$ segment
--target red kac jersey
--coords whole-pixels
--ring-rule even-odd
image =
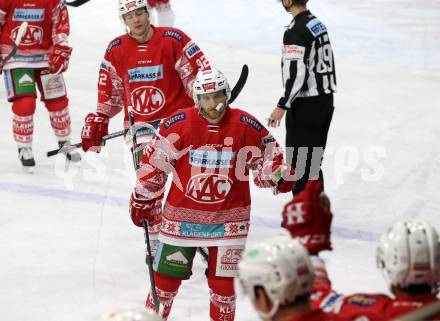
[[[283,152],[273,137],[262,124],[252,116],[242,110],[228,107],[222,120],[216,125],[209,124],[207,120],[200,116],[196,108],[192,107],[178,112],[163,121],[157,138],[143,149],[142,164],[136,189],[138,193],[150,199],[159,197],[165,185],[168,174],[172,173],[173,181],[164,206],[159,240],[169,244],[189,246],[207,246],[240,245],[244,244],[249,230],[250,208],[251,202],[249,180],[249,171],[253,172],[254,182],[258,187],[267,188],[274,187],[275,183],[270,178],[271,170],[266,173],[264,169],[283,162]]]
[[[17,51],[16,55],[9,60],[4,67],[4,69],[22,68],[43,68],[48,66],[47,60],[51,47],[55,44],[68,45],[68,36],[70,31],[68,11],[64,0],[0,0],[0,23],[1,27],[0,46],[0,54],[2,59],[9,54],[12,49],[17,32],[20,26],[24,21],[28,21],[28,26]]]
[[[183,31],[173,28],[152,27],[154,32],[152,37],[148,42],[140,44],[135,39],[128,35],[123,35],[111,41],[106,51],[104,59],[100,67],[98,89],[98,104],[97,111],[106,115],[112,117],[124,109],[125,115],[127,121],[127,106],[133,106],[135,122],[140,123],[151,122],[165,118],[179,109],[193,106],[192,91],[192,85],[199,69],[209,68],[209,64],[200,48]]]
[[[326,312],[334,315],[334,320],[341,321],[354,321],[358,320],[367,321],[383,321],[392,320],[438,300],[435,294],[414,296],[399,294],[394,297],[390,297],[384,294],[359,293],[348,295],[339,294],[332,290],[331,283],[328,278],[325,266],[324,261],[318,257],[312,256],[312,261],[315,268],[316,275],[314,285],[314,293],[312,297],[312,303],[315,308],[320,308]],[[430,318],[430,320],[440,320],[440,315]]]

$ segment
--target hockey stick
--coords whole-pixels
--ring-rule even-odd
[[[155,311],[157,312],[159,311],[160,303],[157,296],[156,288],[155,284],[154,275],[152,255],[149,235],[148,228],[148,223],[146,220],[142,220],[141,222],[143,226],[144,230],[145,243],[147,248],[147,251],[145,261],[148,268],[151,287],[151,291],[153,299],[153,302],[155,306]],[[135,171],[137,172],[140,167],[137,151],[137,144],[136,131],[134,122],[133,111],[130,105],[128,108],[128,116],[132,138],[132,149],[131,149]]]
[[[75,0],[71,2],[67,2],[65,3],[69,6],[75,7],[78,7],[86,3],[91,0]]]
[[[15,55],[21,42],[23,36],[27,28],[27,24],[28,25],[27,21],[24,21],[20,26],[17,32],[14,43],[13,48],[9,54],[0,62],[0,67],[3,67],[9,59]]]
[[[231,96],[228,103],[232,103],[238,96],[243,88],[247,80],[249,69],[245,63],[242,68],[241,73],[237,82],[233,88],[231,92]],[[65,153],[75,149],[81,147],[81,143],[78,143],[67,146],[53,150],[47,152],[47,157],[51,157],[61,153]],[[128,131],[128,128],[120,131],[107,135],[102,138],[102,142],[101,146],[104,146],[105,141],[118,137],[125,135]]]
[[[78,143],[53,150],[47,152],[47,157],[56,156],[54,155],[65,153],[70,151],[82,147],[82,142]],[[102,137],[102,146],[107,140],[111,139],[125,135],[128,131],[128,129],[123,129],[125,130],[118,131]]]
[[[153,302],[155,306],[155,311],[159,313],[160,302],[157,296],[154,277],[153,262],[151,252],[151,248],[148,229],[148,224],[146,220],[142,220],[142,224],[144,229],[144,233],[145,243],[147,248],[147,252],[145,260],[146,264],[148,267],[151,286],[151,291],[153,299]]]
[[[245,63],[242,68],[241,73],[237,82],[233,88],[231,92],[231,94],[230,98],[228,102],[229,104],[233,102],[237,98],[244,86],[247,80],[249,69],[247,65]]]
[[[160,302],[157,296],[156,287],[154,277],[153,263],[151,247],[148,228],[148,221],[144,220],[141,220],[141,224],[143,225],[144,233],[144,238],[147,249],[145,261],[148,268],[151,290],[152,297],[155,308],[156,313],[159,313]],[[134,114],[132,106],[128,106],[128,112],[129,128],[131,135],[132,143],[132,147],[131,149],[134,167],[137,177],[137,173],[140,168],[140,162],[139,162],[137,149],[138,147],[136,133],[137,135],[137,131],[135,127]],[[124,78],[124,87],[129,88],[128,83],[129,85],[128,73]],[[128,102],[130,102],[128,90],[126,90],[126,97]],[[147,123],[145,124],[148,126],[154,127]],[[134,192],[136,197],[137,195],[136,190]]]

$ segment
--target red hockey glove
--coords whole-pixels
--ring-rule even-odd
[[[90,112],[85,119],[85,123],[82,129],[81,136],[82,141],[81,144],[83,150],[86,151],[90,150],[99,153],[101,149],[102,141],[102,136],[108,135],[108,131],[109,119],[107,116],[100,113],[95,114]]]
[[[308,182],[304,190],[294,197],[293,200],[285,205],[282,213],[283,223],[283,227],[287,229],[293,238],[298,238],[303,245],[307,248],[310,254],[314,255],[323,250],[332,250],[330,237],[331,231],[332,214],[330,210],[330,202],[328,198],[322,191],[322,182],[315,180]]]
[[[69,59],[71,55],[72,49],[71,47],[70,47],[57,44],[53,46],[52,46],[49,57],[49,61],[48,59],[50,73],[55,74],[59,74],[67,70],[69,63]]]
[[[143,226],[142,223],[143,220],[147,221],[150,225],[155,225],[160,221],[161,217],[162,210],[161,203],[162,197],[158,198],[148,199],[142,198],[142,196],[137,195],[133,192],[131,196],[130,203],[130,210],[129,210],[132,221],[136,226],[141,227]]]

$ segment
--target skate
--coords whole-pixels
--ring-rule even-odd
[[[29,173],[33,173],[35,166],[35,161],[33,156],[32,147],[28,146],[30,147],[19,147],[18,150],[18,156],[24,170]]]
[[[73,150],[65,152],[66,158],[69,162],[70,161],[74,163],[77,163],[81,161],[81,157],[79,153],[77,151]],[[58,144],[60,148],[66,147],[70,146],[70,141],[58,141]]]

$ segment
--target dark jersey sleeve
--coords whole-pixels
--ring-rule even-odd
[[[305,83],[307,74],[306,57],[306,52],[311,42],[311,37],[307,35],[302,21],[298,21],[291,29],[286,30],[284,35],[281,66],[284,89],[284,95],[279,99],[278,106],[282,108],[287,109],[291,107],[291,103],[295,98]]]

